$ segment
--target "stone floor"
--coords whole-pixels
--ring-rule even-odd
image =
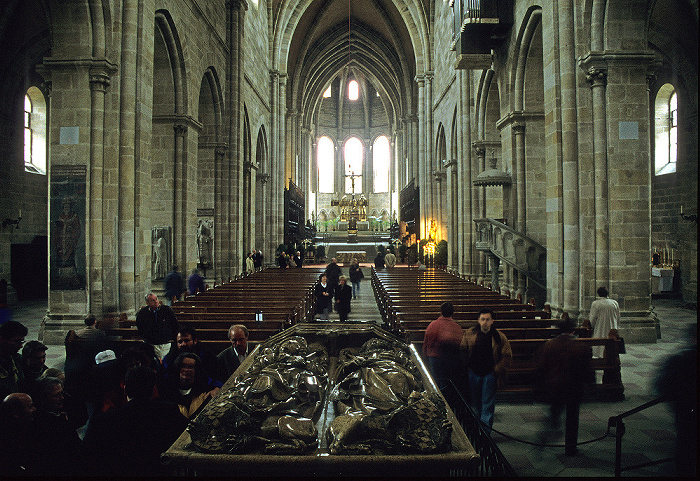
[[[605,477],[614,475],[615,457],[615,439],[610,437],[586,443],[605,435],[608,419],[654,399],[651,384],[660,362],[681,348],[684,331],[690,323],[697,323],[697,311],[686,307],[682,301],[670,299],[653,300],[654,311],[658,316],[661,327],[661,339],[653,344],[627,345],[627,353],[621,356],[623,382],[625,386],[625,400],[618,402],[585,402],[581,408],[579,441],[579,455],[571,457],[564,456],[564,447],[544,447],[534,445],[546,418],[546,406],[536,403],[499,400],[496,407],[496,413],[492,437],[519,476],[536,477],[565,476],[588,477]],[[622,465],[627,466],[672,456],[674,433],[672,416],[666,404],[660,404],[625,419],[626,431],[622,444]],[[30,331],[27,340],[37,339],[42,318],[46,311],[46,300],[21,303],[13,308],[12,318],[26,325]],[[365,278],[361,284],[360,296],[352,304],[351,320],[381,320],[370,284],[369,268],[365,267]],[[673,463],[665,464],[623,472],[623,476],[636,477],[673,476]],[[47,355],[47,366],[62,368],[65,360],[64,346],[50,346]],[[563,432],[560,437],[549,440],[554,444],[563,444]],[[337,319],[337,313],[332,313],[331,320]],[[508,437],[495,432],[507,433]]]

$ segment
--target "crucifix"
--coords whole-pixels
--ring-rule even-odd
[[[360,175],[358,175],[354,174],[354,171],[351,171],[351,173],[349,176],[351,179],[351,192],[354,196],[355,192],[355,179],[356,177],[360,177]]]

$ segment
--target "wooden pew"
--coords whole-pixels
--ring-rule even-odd
[[[464,328],[470,328],[477,324],[478,310],[489,306],[494,312],[494,327],[503,331],[510,341],[514,353],[513,364],[502,393],[520,396],[532,395],[535,353],[546,341],[558,334],[559,330],[555,327],[559,320],[552,319],[549,311],[542,310],[479,286],[460,277],[438,270],[420,271],[408,269],[399,269],[377,272],[372,268],[372,284],[380,311],[387,325],[399,335],[414,343],[421,352],[425,330],[431,321],[438,317],[441,303],[449,300],[455,307],[454,319]],[[604,359],[592,359],[593,369],[604,372],[603,383],[592,387],[591,393],[595,398],[622,399],[624,388],[620,378],[619,340],[591,338],[592,330],[588,327],[579,327],[575,332],[580,337],[577,341],[591,345],[603,345],[607,350]]]

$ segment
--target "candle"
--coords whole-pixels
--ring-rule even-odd
[[[22,212],[20,208],[19,212],[19,216],[17,217],[21,218],[22,216]]]
[[[681,205],[680,209],[680,213],[682,216],[683,212],[683,205]]]
[[[672,247],[671,252],[671,263],[673,263],[674,259],[674,250]]]

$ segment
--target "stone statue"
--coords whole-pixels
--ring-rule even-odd
[[[201,219],[198,221],[197,234],[197,244],[199,264],[200,268],[209,268],[213,266],[212,257],[212,222],[206,219]]]

